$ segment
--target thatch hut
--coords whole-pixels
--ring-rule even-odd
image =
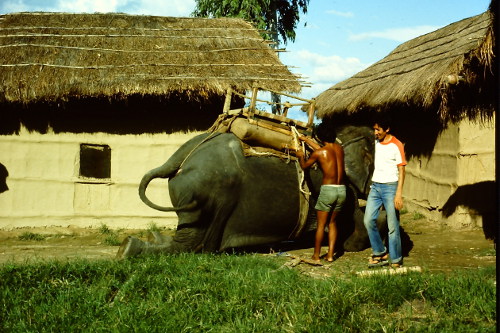
[[[393,131],[405,144],[406,154],[410,157],[404,189],[407,209],[417,211],[445,224],[457,227],[482,225],[491,234],[490,226],[496,225],[494,125],[497,105],[497,66],[495,60],[495,40],[494,19],[492,12],[488,11],[482,14],[453,23],[443,28],[401,44],[387,56],[354,76],[333,86],[319,95],[316,100],[318,117],[340,123],[347,122],[371,125],[371,116],[375,112],[388,112],[395,122]]]
[[[241,19],[230,18],[210,19],[127,15],[118,13],[100,14],[36,13],[0,15],[0,73],[2,80],[0,87],[0,162],[8,172],[7,182],[10,190],[0,194],[0,227],[72,224],[86,226],[102,223],[118,227],[145,226],[156,221],[163,224],[165,214],[155,212],[141,203],[137,195],[137,184],[146,171],[161,164],[182,144],[201,130],[207,129],[222,111],[227,88],[242,91],[256,87],[278,91],[298,92],[301,87],[299,78],[281,63],[276,53],[253,26]],[[152,195],[160,202],[169,202],[166,187],[153,184]],[[176,223],[175,214],[170,214],[171,222]]]

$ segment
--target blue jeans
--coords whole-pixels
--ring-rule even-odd
[[[370,190],[367,201],[364,218],[364,224],[367,230],[374,256],[381,255],[387,252],[386,248],[383,243],[381,236],[376,223],[382,204],[386,210],[389,235],[389,255],[392,263],[397,263],[402,262],[402,255],[400,231],[400,224],[394,204],[394,200],[397,188],[397,182],[393,183],[373,183]]]

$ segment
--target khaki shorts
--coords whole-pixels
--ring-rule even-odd
[[[333,211],[337,212],[340,211],[344,204],[346,197],[346,189],[345,185],[322,185],[320,191],[317,202],[314,209],[328,212]]]

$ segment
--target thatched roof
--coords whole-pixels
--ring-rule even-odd
[[[386,57],[350,78],[333,86],[319,95],[316,100],[317,114],[320,118],[340,112],[353,113],[368,109],[378,111],[397,106],[407,106],[424,110],[432,108],[439,113],[440,118],[444,120],[463,110],[458,110],[456,105],[464,102],[454,104],[452,100],[463,94],[456,89],[480,91],[479,85],[492,85],[491,79],[494,54],[494,35],[490,13],[486,12],[480,15],[462,20],[435,31],[401,44]],[[480,98],[476,95],[468,99],[479,104]],[[460,75],[458,84],[451,83]],[[485,80],[485,75],[490,77]]]
[[[22,102],[65,100],[84,96],[114,98],[134,94],[165,95],[179,91],[202,96],[213,93],[223,94],[229,86],[238,89],[248,89],[255,87],[280,91],[299,92],[300,88],[298,77],[290,72],[280,61],[276,53],[251,24],[241,19],[231,18],[209,19],[127,15],[118,13],[97,14],[37,13],[15,13],[0,16],[0,73],[2,80],[0,88],[0,100]]]

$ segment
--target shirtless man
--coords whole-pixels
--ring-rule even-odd
[[[321,246],[323,239],[325,226],[328,220],[328,252],[326,258],[327,262],[333,262],[335,245],[337,237],[337,231],[336,218],[344,203],[346,196],[346,189],[344,183],[344,154],[343,149],[336,141],[336,134],[332,129],[328,130],[322,122],[317,128],[317,137],[324,144],[323,148],[310,138],[305,136],[300,136],[299,139],[305,142],[314,149],[308,160],[304,160],[304,152],[300,150],[296,152],[301,168],[306,169],[318,162],[323,174],[322,184],[315,208],[317,212],[317,228],[315,238],[315,242],[314,253],[312,257],[313,261],[320,262],[320,256]]]

